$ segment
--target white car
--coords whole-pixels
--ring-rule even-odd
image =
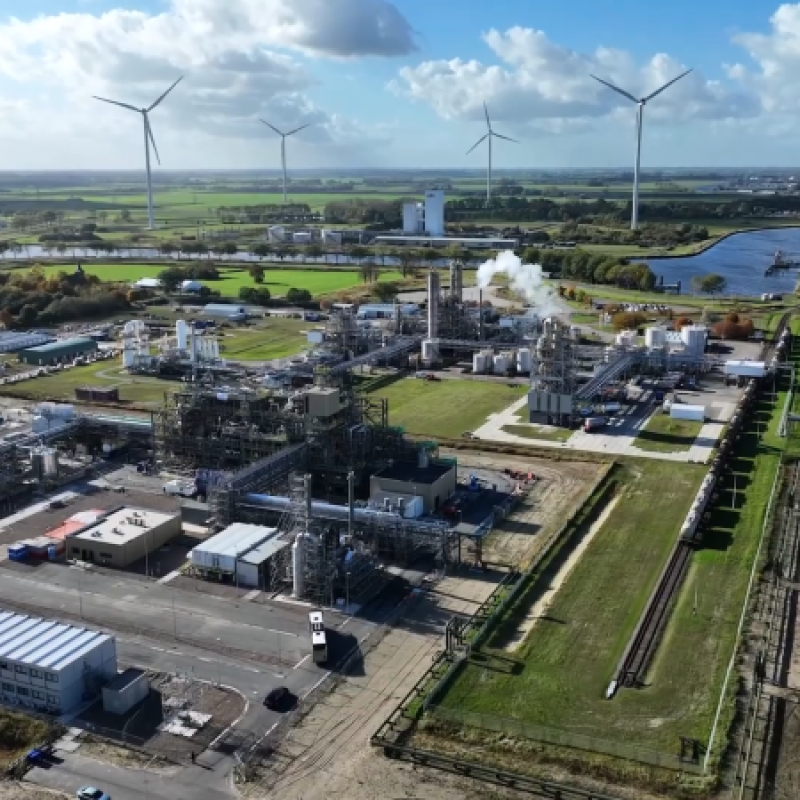
[[[85,786],[76,791],[76,796],[77,800],[111,800],[111,796],[99,789],[91,786]]]

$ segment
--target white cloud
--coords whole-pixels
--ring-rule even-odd
[[[631,109],[632,103],[593,80],[590,75],[595,74],[617,85],[637,97],[647,95],[685,70],[685,66],[666,54],[657,54],[640,66],[625,52],[601,47],[591,54],[580,53],[553,42],[541,31],[515,26],[503,33],[493,29],[482,37],[495,56],[495,63],[461,59],[429,61],[401,69],[399,79],[389,85],[394,91],[429,104],[439,115],[447,119],[478,120],[482,118],[484,101],[488,102],[493,119],[555,133],[586,128],[591,121],[615,114],[620,108]],[[671,120],[744,118],[760,114],[761,106],[754,94],[703,77],[694,71],[648,105],[648,116]]]
[[[14,18],[0,25],[0,73],[10,78],[32,101],[49,95],[72,120],[71,131],[82,134],[88,117],[101,134],[116,133],[122,136],[135,124],[129,112],[91,100],[93,94],[140,106],[150,104],[182,73],[187,77],[152,117],[157,132],[206,130],[211,136],[248,137],[259,135],[258,116],[269,116],[278,127],[314,123],[316,129],[309,137],[318,143],[348,144],[357,132],[364,146],[382,139],[354,121],[345,121],[318,108],[304,94],[316,84],[305,61],[310,58],[349,58],[397,55],[415,50],[414,34],[408,22],[388,0],[170,0],[161,14],[121,8],[101,13],[63,13],[22,21]],[[41,112],[30,109],[16,121],[41,130],[49,113],[43,102]]]

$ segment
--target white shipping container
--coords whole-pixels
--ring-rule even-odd
[[[757,378],[764,377],[766,370],[766,366],[765,362],[759,361],[733,360],[725,361],[724,370],[724,374],[739,376]]]
[[[670,419],[676,419],[698,421],[703,422],[705,419],[705,406],[674,403],[670,409]]]

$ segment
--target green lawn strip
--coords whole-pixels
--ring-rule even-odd
[[[617,698],[610,704],[603,695],[677,537],[678,530],[705,472],[701,466],[653,463],[618,468],[623,487],[620,501],[557,593],[547,613],[515,652],[502,654],[521,665],[520,671],[501,673],[473,663],[468,664],[443,699],[444,706],[509,718],[611,740],[655,746],[647,715],[624,708]],[[673,716],[671,709],[658,709],[658,716]]]
[[[307,347],[307,338],[302,332],[310,329],[314,324],[301,320],[271,317],[259,324],[265,326],[254,329],[227,331],[220,338],[220,354],[222,358],[234,360],[255,361],[286,357],[296,354]]]
[[[633,443],[633,446],[644,451],[653,452],[680,452],[689,450],[697,437],[704,423],[700,421],[672,419],[669,414],[656,411],[650,418]]]
[[[540,428],[524,424],[512,425],[503,426],[502,431],[506,433],[530,439],[539,440],[565,442],[573,435],[574,431],[565,429]]]
[[[470,431],[482,425],[489,414],[499,412],[522,397],[528,389],[524,386],[510,386],[504,383],[451,379],[434,382],[409,378],[375,391],[375,396],[389,399],[389,418],[392,425],[401,426],[410,434],[424,434],[432,437],[459,438],[464,431]]]

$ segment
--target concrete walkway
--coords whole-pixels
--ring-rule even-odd
[[[610,426],[602,431],[587,433],[581,430],[577,431],[565,442],[525,437],[508,433],[501,429],[510,425],[525,425],[527,397],[523,397],[502,411],[489,416],[484,424],[472,432],[477,439],[516,444],[520,444],[630,456],[672,461],[706,463],[722,433],[724,423],[710,422],[703,425],[691,448],[676,452],[658,452],[642,450],[634,445],[641,428],[649,417],[637,419],[631,423],[625,416],[618,418],[619,424]],[[548,430],[550,426],[530,425],[532,431],[539,429]]]

